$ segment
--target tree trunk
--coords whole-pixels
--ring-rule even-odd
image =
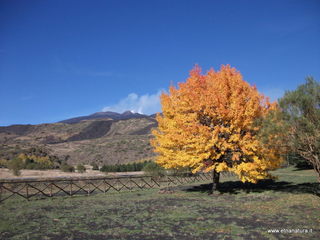
[[[212,194],[218,190],[219,186],[220,172],[218,172],[215,170],[213,170],[213,177],[212,188],[210,192]]]

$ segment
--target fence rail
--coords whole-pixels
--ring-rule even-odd
[[[133,176],[111,177],[101,177],[61,178],[33,179],[0,179],[0,203],[12,197],[20,197],[29,200],[32,198],[39,198],[70,195],[68,196],[81,195],[88,195],[100,192],[104,193],[111,192],[130,191],[157,188],[161,188],[186,184],[189,183],[212,180],[212,177],[210,173],[199,173],[201,174],[187,175],[180,175],[156,177],[154,176]]]

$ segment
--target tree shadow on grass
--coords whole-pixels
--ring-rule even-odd
[[[311,170],[313,170],[313,167],[311,166],[296,166],[296,167],[293,171],[295,172],[296,171]]]
[[[285,192],[298,194],[307,193],[319,196],[320,197],[320,183],[302,183],[298,184],[290,182],[283,181],[279,181],[279,182],[269,179],[265,180],[260,180],[257,184],[249,183],[243,183],[240,181],[228,181],[220,183],[218,192],[221,194],[238,194],[242,192],[251,193],[261,193],[267,191]],[[190,192],[195,192],[210,193],[211,188],[213,184],[203,184],[198,186],[194,186],[190,188],[184,190]]]

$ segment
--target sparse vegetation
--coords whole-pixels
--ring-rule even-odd
[[[84,121],[73,124],[57,123],[51,124],[33,125],[27,126],[28,131],[24,131],[24,127],[0,127],[0,159],[12,159],[21,153],[29,154],[31,148],[41,149],[53,160],[54,168],[59,168],[60,164],[58,161],[62,161],[66,155],[70,156],[68,162],[72,162],[76,166],[79,162],[84,160],[89,163],[96,162],[100,165],[111,165],[117,163],[122,164],[126,162],[131,162],[138,161],[142,156],[149,157],[155,156],[152,149],[144,150],[144,144],[148,143],[150,138],[150,130],[137,134],[134,133],[154,123],[154,119],[148,117],[139,119],[130,119],[118,121],[99,120]],[[110,130],[103,135],[98,130],[102,127],[106,131],[111,123]],[[138,154],[139,151],[143,151],[143,154]]]
[[[7,166],[12,172],[15,176],[19,176],[21,174],[20,170],[23,169],[24,165],[23,160],[17,157],[15,158],[10,161],[8,161]]]
[[[99,166],[95,163],[92,163],[92,170],[99,170]]]
[[[0,168],[7,168],[8,161],[5,159],[0,159]]]
[[[68,163],[63,163],[60,167],[61,171],[66,172],[74,172],[75,170],[76,169],[72,166],[67,164]]]
[[[152,161],[146,161],[142,162],[136,162],[124,164],[108,165],[103,165],[100,169],[100,171],[105,172],[126,172],[137,171],[141,171],[145,166],[151,162]]]
[[[44,155],[36,155],[36,153],[32,152],[32,153],[25,154],[27,153],[21,153],[12,159],[9,160],[3,159],[0,160],[0,167],[5,167],[11,170],[15,176],[21,175],[20,174],[20,170],[23,169],[38,169],[36,170],[52,169],[55,167],[53,158],[52,156]]]
[[[76,168],[77,170],[77,172],[82,173],[86,172],[86,168],[85,167],[83,164],[78,164]]]
[[[143,167],[143,169],[142,170],[148,175],[156,176],[160,176],[165,174],[165,169],[156,163],[152,161],[148,163]]]

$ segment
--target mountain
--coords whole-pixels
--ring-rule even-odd
[[[153,158],[154,154],[149,142],[151,137],[151,130],[158,125],[154,117],[127,111],[121,114],[112,112],[100,112],[85,116],[68,119],[57,123],[32,125],[15,125],[4,127],[0,127],[0,158],[11,159],[20,153],[29,151],[29,149],[36,148],[42,149],[50,155],[55,156],[60,159],[67,159],[70,164],[76,164],[80,163],[89,164],[95,162],[100,165],[122,163]]]
[[[107,111],[105,112],[98,112],[90,115],[67,119],[59,122],[63,123],[67,123],[71,124],[78,123],[85,120],[99,119],[103,119],[122,120],[136,118],[143,118],[148,116],[146,115],[141,114],[137,113],[134,113],[130,111],[126,111],[121,114],[119,113]]]

